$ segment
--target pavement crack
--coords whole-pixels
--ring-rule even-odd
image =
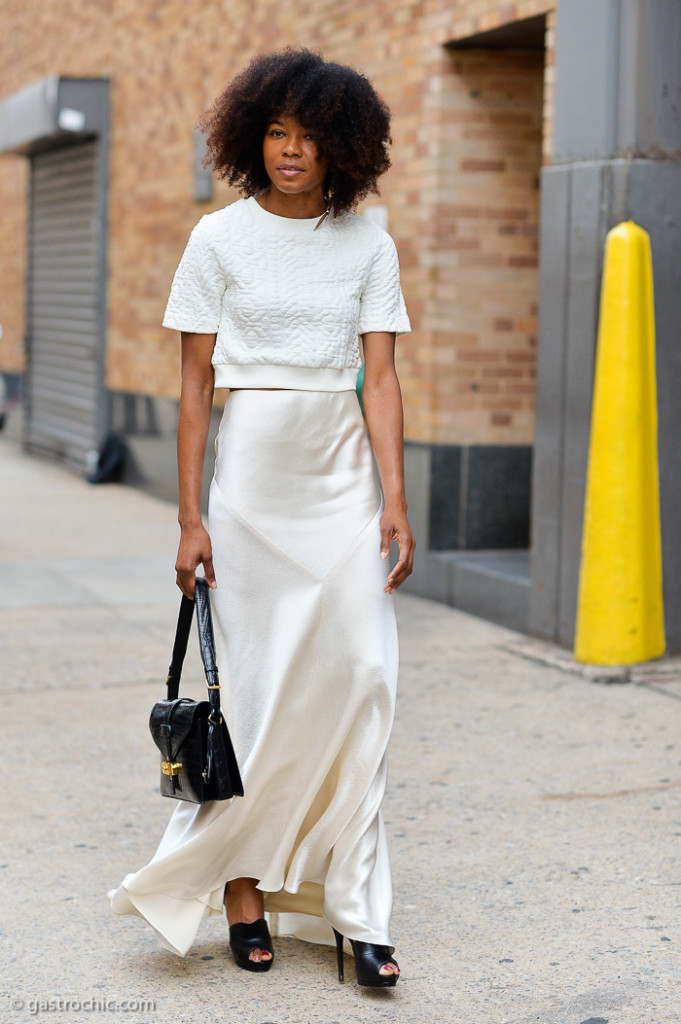
[[[605,793],[579,792],[571,792],[548,794],[540,794],[539,799],[546,801],[599,800],[610,799],[676,789],[681,787],[681,779],[672,782],[646,786],[629,788]]]

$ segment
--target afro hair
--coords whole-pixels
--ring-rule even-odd
[[[263,160],[263,142],[268,124],[276,117],[292,117],[314,134],[319,151],[327,160],[326,192],[332,187],[336,213],[352,209],[369,193],[378,193],[377,180],[390,166],[390,111],[364,75],[345,65],[324,60],[322,56],[308,49],[287,48],[281,51],[255,56],[246,68],[231,81],[198,123],[206,136],[207,152],[206,161],[217,175],[246,195],[256,195],[270,186]]]

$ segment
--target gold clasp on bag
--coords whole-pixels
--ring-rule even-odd
[[[182,762],[176,762],[162,761],[161,768],[162,773],[172,777],[176,776],[182,773]]]

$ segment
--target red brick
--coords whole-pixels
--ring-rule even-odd
[[[461,161],[461,170],[465,172],[503,172],[506,167],[505,161],[500,160],[466,159]]]

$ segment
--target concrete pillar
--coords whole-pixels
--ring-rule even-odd
[[[631,218],[649,232],[652,245],[657,333],[660,481],[665,617],[669,652],[681,650],[681,293],[681,3],[677,0],[559,0],[557,9],[555,117],[553,163],[542,172],[539,341],[535,451],[533,485],[530,629],[534,634],[573,646],[603,246],[608,229]]]

